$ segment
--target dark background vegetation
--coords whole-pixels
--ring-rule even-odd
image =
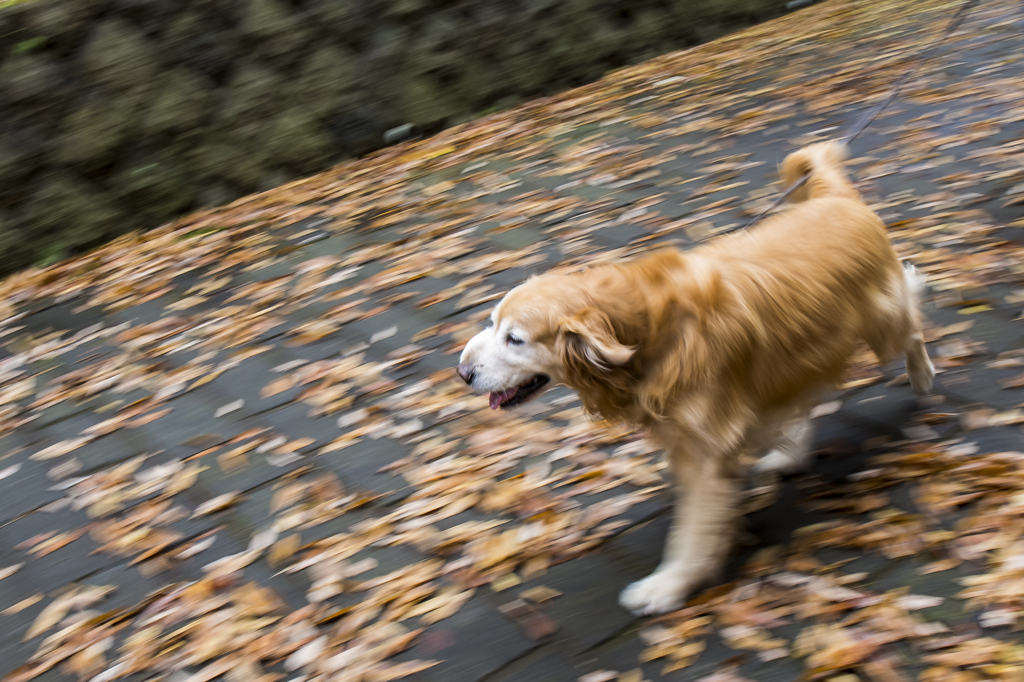
[[[384,135],[395,128],[426,133],[517,102],[595,80],[611,69],[702,41],[783,12],[782,0],[192,0],[18,0],[0,4],[0,274],[80,252],[127,231],[155,226],[195,208],[219,204],[374,150],[404,135]]]

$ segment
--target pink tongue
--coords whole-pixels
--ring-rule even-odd
[[[501,404],[515,395],[519,387],[515,387],[499,393],[490,392],[489,399],[489,403],[492,410],[499,408]]]

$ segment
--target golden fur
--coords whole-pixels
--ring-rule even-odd
[[[787,184],[810,172],[809,182],[792,198],[798,203],[746,232],[726,236],[691,251],[662,250],[630,262],[595,267],[580,273],[542,275],[509,292],[494,311],[494,329],[469,342],[459,368],[481,390],[502,391],[542,373],[577,390],[586,409],[604,417],[645,426],[665,450],[681,491],[698,500],[679,506],[688,516],[678,518],[661,569],[623,594],[624,605],[645,614],[673,608],[722,562],[724,525],[735,514],[736,466],[741,453],[786,435],[785,424],[805,424],[807,411],[823,391],[838,384],[860,342],[866,342],[884,363],[907,351],[909,376],[918,392],[928,391],[933,373],[921,340],[915,275],[901,265],[880,219],[865,205],[843,171],[843,147],[828,143],[806,148],[786,158],[781,171]],[[779,464],[799,464],[808,443],[792,445]],[[810,439],[806,425],[794,430],[793,442]]]

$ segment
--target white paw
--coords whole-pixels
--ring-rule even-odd
[[[781,474],[790,474],[802,472],[809,468],[810,461],[810,456],[800,457],[796,457],[778,450],[772,450],[761,458],[753,465],[752,469],[755,474],[774,472]]]
[[[926,359],[923,367],[919,365],[913,372],[909,373],[911,384],[916,394],[921,395],[927,395],[931,389],[935,375],[935,369],[930,359]]]
[[[621,606],[638,616],[663,614],[677,609],[682,606],[687,596],[688,588],[687,581],[674,574],[656,572],[644,579],[631,584],[621,593],[619,601]]]

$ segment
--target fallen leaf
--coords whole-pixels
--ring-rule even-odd
[[[238,491],[234,491],[220,495],[202,504],[196,509],[191,518],[197,518],[221,511],[239,502],[242,497],[242,493]]]

